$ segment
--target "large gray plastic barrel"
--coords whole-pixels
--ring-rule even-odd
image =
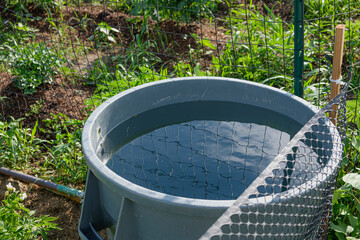
[[[134,240],[138,239],[151,240],[172,239],[185,240],[198,239],[235,200],[237,196],[230,200],[197,199],[192,197],[175,195],[154,190],[134,183],[121,176],[107,166],[108,161],[118,150],[123,145],[140,135],[166,125],[210,117],[225,121],[235,121],[231,115],[246,117],[249,113],[245,110],[237,107],[229,109],[225,106],[250,106],[257,111],[255,122],[263,119],[272,122],[272,113],[286,117],[295,123],[295,129],[290,129],[293,135],[315,114],[316,109],[305,101],[293,95],[277,89],[248,81],[225,78],[211,77],[192,77],[165,80],[142,85],[123,92],[111,98],[96,109],[87,120],[82,134],[82,144],[86,162],[89,167],[85,196],[79,226],[79,234],[82,239],[101,239],[97,232],[105,228],[110,229],[110,238],[117,239]],[[159,114],[141,115],[145,113],[160,111],[164,107],[170,110],[169,114]],[[170,108],[180,105],[184,107],[178,110]],[[197,110],[192,107],[185,107],[199,105],[203,106]],[[225,107],[217,108],[217,103],[221,103]],[[274,119],[272,124],[276,125],[278,120]],[[207,109],[204,114],[203,108]],[[137,119],[140,115],[144,117]],[[210,113],[208,117],[206,111]]]

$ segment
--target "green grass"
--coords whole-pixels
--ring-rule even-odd
[[[213,17],[215,12],[218,10],[220,5],[223,4],[227,5],[229,3],[224,0],[175,0],[171,1],[165,0],[137,0],[133,1],[121,0],[109,0],[109,6],[114,9],[124,11],[129,13],[132,15],[148,15],[157,20],[166,20],[171,19],[176,21],[189,22],[194,20],[198,20],[202,17]]]
[[[293,81],[291,77],[293,60],[293,52],[289,51],[293,45],[293,28],[292,24],[284,25],[280,17],[273,14],[272,10],[265,6],[268,15],[264,16],[260,14],[255,6],[250,3],[246,9],[244,4],[232,9],[231,17],[227,19],[227,23],[230,29],[226,33],[232,36],[220,57],[213,59],[213,65],[219,72],[221,76],[227,76],[245,79],[263,83],[277,87],[286,87],[288,90]],[[245,23],[244,19],[249,19]]]
[[[81,147],[81,130],[83,125],[83,121],[68,118],[68,117],[62,114],[57,115],[52,115],[51,119],[44,120],[47,126],[43,129],[40,129],[41,132],[47,134],[51,137],[46,143],[44,151],[45,152],[43,168],[47,170],[43,172],[43,177],[50,178],[52,181],[68,185],[81,185],[85,182],[87,173],[87,167],[85,163]]]
[[[58,12],[61,8],[64,5],[62,4],[66,1],[60,0],[6,0],[6,7],[19,13],[19,15],[23,15],[24,14],[25,16],[30,14],[28,10],[29,8],[33,8],[37,9],[41,11],[43,10],[50,14],[54,12]]]
[[[44,128],[38,128],[38,122],[32,129],[23,127],[22,119],[4,121],[0,121],[0,165],[6,167],[19,170],[28,169],[32,169],[33,174],[37,174],[41,177],[51,180],[58,183],[76,186],[82,186],[86,180],[87,168],[83,156],[81,148],[81,130],[83,125],[83,121],[71,119],[62,114],[57,115],[53,115],[52,119],[44,120],[45,124]],[[40,132],[41,138],[35,136]]]
[[[100,60],[95,63],[95,67],[90,73],[90,80],[89,84],[96,84],[96,89],[93,96],[87,100],[87,104],[91,106],[97,106],[106,100],[120,92],[145,83],[151,82],[168,78],[167,68],[163,70],[158,73],[156,72],[146,64],[136,66],[136,71],[130,71],[125,68],[123,64],[117,64],[115,72],[110,69],[103,61]]]
[[[13,119],[8,122],[4,121],[0,121],[0,165],[16,169],[23,169],[29,167],[31,162],[35,156],[41,153],[41,145],[43,141],[35,137],[37,129],[37,122],[33,129],[23,127],[20,119],[15,120]]]

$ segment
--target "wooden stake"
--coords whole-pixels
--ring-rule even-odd
[[[343,56],[344,43],[345,29],[345,25],[341,24],[337,26],[335,32],[335,41],[334,52],[332,70],[332,80],[336,80],[340,79],[341,75],[341,68]],[[339,94],[340,90],[340,85],[339,83],[331,82],[331,87],[330,100],[331,100]],[[337,120],[337,114],[338,106],[334,105],[332,106],[333,110],[331,113],[331,120],[336,126]]]

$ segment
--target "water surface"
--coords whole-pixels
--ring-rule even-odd
[[[275,157],[301,127],[297,122],[277,113],[243,104],[216,102],[194,102],[172,105],[143,113],[133,117],[113,131],[108,137],[109,143],[118,141],[119,147],[106,162],[106,166],[119,175],[133,183],[160,192],[177,196],[202,199],[225,200],[236,199],[256,178],[261,172]],[[130,141],[123,140],[125,134],[129,138],[129,133],[132,137]]]

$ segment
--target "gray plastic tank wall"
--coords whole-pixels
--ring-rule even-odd
[[[82,239],[102,239],[96,232],[106,227],[112,229],[114,239],[168,240],[173,239],[185,240],[198,239],[227,208],[233,204],[235,200],[215,200],[193,199],[169,195],[144,188],[128,181],[107,168],[104,163],[116,151],[119,144],[111,141],[103,141],[112,130],[133,116],[158,107],[179,103],[197,101],[226,101],[251,105],[283,114],[303,125],[314,115],[317,110],[307,102],[295,96],[280,90],[248,81],[213,77],[192,77],[166,80],[142,85],[123,92],[110,99],[97,108],[88,119],[83,130],[82,143],[84,153],[89,169],[84,201],[79,226],[79,234]]]

